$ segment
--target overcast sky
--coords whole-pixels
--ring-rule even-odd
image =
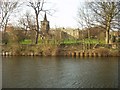
[[[56,10],[57,10],[55,14],[54,13],[53,17],[47,19],[50,20],[51,26],[53,27],[57,26],[55,27],[75,27],[73,28],[77,27],[75,28],[79,27],[77,25],[76,16],[77,18],[77,11],[80,4],[80,1],[82,0],[50,0],[53,1],[55,4],[56,2],[55,6]]]
[[[59,27],[65,27],[78,28],[78,27],[77,23],[78,24],[76,20],[78,7],[80,7],[80,4],[84,1],[82,0],[46,0],[47,2],[51,2],[45,5],[49,5],[46,7],[50,8],[48,7],[55,9],[56,11],[52,16],[48,15],[47,16],[47,17],[50,22],[50,27],[54,27],[52,28]],[[27,10],[29,11],[30,8],[28,6],[27,9],[24,5],[22,8],[22,10],[20,10],[18,15],[14,16],[12,19],[12,23],[13,22],[17,21],[14,17],[21,17],[23,13]],[[41,21],[43,18],[43,17],[39,20]]]
[[[48,6],[46,6],[48,9],[51,8],[56,10],[56,12],[51,16],[47,14],[47,17],[50,22],[50,27],[56,28],[57,27],[65,27],[78,28],[78,24],[76,18],[77,20],[77,14],[78,8],[84,4],[84,1],[95,1],[93,0],[46,0],[47,4],[46,5]],[[16,23],[17,20],[16,21],[16,17],[18,19],[19,17],[23,16],[23,13],[27,12],[25,11],[29,11],[33,13],[35,12],[33,11],[28,6],[27,8],[24,4],[24,6],[22,6],[20,12],[19,10],[19,14],[13,15],[11,20],[10,18],[11,22],[12,22]],[[43,16],[42,18],[41,15],[39,21],[43,20]],[[30,0],[20,0],[23,1],[28,1]],[[30,1],[35,1],[36,0],[32,0]]]

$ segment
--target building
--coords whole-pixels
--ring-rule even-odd
[[[41,33],[44,34],[48,34],[48,33],[50,29],[49,20],[48,22],[46,14],[45,12],[44,19],[45,20],[41,21]]]
[[[65,29],[65,28],[61,29],[62,32],[63,32],[63,35],[66,35],[62,37],[69,38],[69,39],[79,39],[79,35],[80,33],[79,33],[79,29],[71,29],[71,28],[67,28]],[[66,37],[65,36],[66,36]]]

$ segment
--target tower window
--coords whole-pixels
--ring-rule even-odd
[[[45,23],[42,24],[45,25]]]

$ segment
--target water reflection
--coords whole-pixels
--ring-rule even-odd
[[[80,87],[87,88],[93,87],[100,88],[102,87],[107,88],[113,88],[118,86],[118,59],[117,57],[113,57],[93,58],[81,58],[61,57],[3,57],[3,88],[52,88],[82,88]]]

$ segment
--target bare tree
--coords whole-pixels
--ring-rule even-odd
[[[93,23],[94,20],[93,20],[94,19],[93,16],[91,15],[91,10],[89,9],[89,7],[88,7],[88,2],[82,2],[82,4],[83,6],[82,6],[78,8],[78,18],[77,20],[81,28],[82,27],[81,35],[82,35],[83,44],[84,44],[85,41],[85,36],[86,36],[86,34],[87,34],[87,38],[88,38],[89,43],[88,43],[88,49],[90,49],[90,42],[91,41],[90,38],[91,38],[91,35],[90,35],[90,30],[92,28],[92,26],[94,26],[92,23]],[[86,30],[88,31],[86,32]],[[85,47],[83,47],[85,49]],[[85,34],[85,33],[87,33]],[[85,29],[85,30],[84,30]],[[84,45],[83,45],[84,46]]]
[[[35,28],[36,24],[35,26],[34,16],[29,13],[31,12],[27,12],[22,16],[20,17],[18,21],[21,28],[21,29],[25,30],[25,35],[26,35],[28,30],[36,30],[36,26]]]
[[[106,31],[106,44],[109,44],[109,42],[110,36],[109,38],[110,34],[109,36],[110,32],[110,30],[114,27],[111,25],[116,25],[114,24],[116,21],[116,17],[119,13],[120,11],[118,7],[118,2],[93,2],[89,3],[89,8],[95,13],[93,14],[97,16],[96,21],[102,25],[102,26]]]
[[[32,40],[33,45],[35,41],[36,31],[36,27],[34,14],[33,16],[28,10],[25,14],[20,17],[18,21],[20,23],[18,24],[21,29],[21,31],[22,29],[24,33],[22,33],[26,36],[25,37],[24,39],[28,39]]]
[[[119,6],[119,2],[111,2],[113,1],[106,2],[103,0],[99,2],[98,1],[90,2],[87,3],[87,6],[90,10],[91,14],[88,15],[91,16],[95,16],[91,19],[93,20],[89,22],[85,21],[86,22],[92,25],[97,25],[95,24],[99,25],[106,30],[106,41],[105,39],[107,45],[108,43],[109,45],[109,39],[110,39],[109,35],[110,37],[109,33],[110,35],[110,30],[114,28],[113,26],[115,26],[118,24],[115,24],[117,19],[116,18],[117,15],[120,14],[120,11],[118,7]],[[86,13],[83,15],[87,16],[88,12],[86,15]],[[87,19],[89,18],[84,18]]]
[[[85,1],[84,6],[79,7],[78,10],[78,19],[77,20],[80,26],[81,27],[87,29],[87,36],[90,40],[90,30],[89,30],[93,25],[92,24],[94,20],[93,21],[94,18],[91,14],[91,12],[88,6],[87,5],[87,1],[86,3]],[[83,30],[82,29],[82,31],[83,31]]]
[[[43,7],[45,3],[45,1],[43,0],[39,0],[35,1],[32,2],[31,0],[28,5],[28,6],[32,8],[33,8],[34,12],[35,12],[36,26],[37,27],[36,30],[36,39],[35,44],[39,43],[38,42],[39,30],[40,30],[39,21],[39,15],[41,11],[45,11],[43,9]]]
[[[7,1],[2,0],[1,2],[0,0],[0,9],[1,13],[0,14],[1,14],[0,27],[1,28],[5,31],[6,31],[6,27],[10,16],[18,6],[19,1],[18,3],[18,1],[10,2],[9,0]]]

